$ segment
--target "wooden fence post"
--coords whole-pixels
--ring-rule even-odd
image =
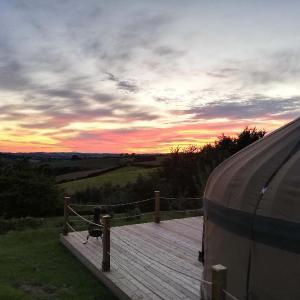
[[[160,223],[160,191],[156,191],[154,192],[155,200],[155,207],[154,222],[156,223]]]
[[[68,206],[70,201],[70,197],[66,196],[64,198],[64,213],[63,230],[63,235],[68,235],[68,233],[69,229],[67,224],[69,220],[69,211]]]
[[[103,246],[103,252],[102,267],[102,271],[105,272],[110,271],[110,225],[111,217],[110,215],[106,215],[102,217],[103,229],[103,238],[102,242]]]
[[[212,300],[225,300],[226,298],[225,294],[222,290],[226,290],[227,280],[227,268],[222,265],[219,264],[217,265],[212,266]]]

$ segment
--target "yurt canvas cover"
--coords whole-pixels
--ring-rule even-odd
[[[244,149],[222,163],[214,170],[208,181],[204,195],[205,219],[204,247],[205,255],[204,278],[211,281],[211,265],[222,264],[228,268],[227,285],[227,290],[239,299],[264,300],[300,300],[300,118],[299,118]]]

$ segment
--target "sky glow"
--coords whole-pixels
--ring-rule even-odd
[[[204,145],[223,133],[233,135],[248,126],[270,131],[299,116],[300,110],[300,1],[174,1],[123,1],[77,0],[26,1],[0,0],[0,151],[25,152],[40,151],[121,152],[168,152],[173,146]]]

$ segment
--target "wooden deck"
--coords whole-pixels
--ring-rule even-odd
[[[61,242],[96,276],[120,299],[176,299],[180,300],[195,299],[200,300],[200,278],[202,278],[202,265],[198,260],[198,252],[201,248],[202,236],[202,217],[187,218],[163,221],[159,224],[153,223],[138,224],[111,228],[111,272],[101,272],[102,252],[101,240],[91,238],[87,245],[82,244],[87,232],[77,232],[71,233],[67,236],[61,236]],[[76,273],[73,278],[76,280]]]

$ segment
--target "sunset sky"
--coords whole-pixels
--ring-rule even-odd
[[[27,1],[0,0],[0,151],[24,152],[39,151],[122,152],[167,152],[173,146],[202,145],[212,141],[222,133],[233,135],[248,125],[270,131],[284,124],[300,115],[300,1],[252,0],[247,1],[235,0],[179,1],[113,0]]]

